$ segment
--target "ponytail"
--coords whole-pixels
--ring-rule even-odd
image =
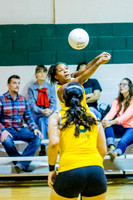
[[[75,125],[75,134],[74,134],[76,137],[79,136],[80,127],[81,125],[83,126],[90,131],[93,125],[96,125],[97,123],[94,117],[91,116],[86,114],[86,108],[81,105],[81,102],[83,98],[83,89],[81,85],[79,83],[75,82],[70,82],[66,87],[64,91],[63,97],[65,101],[65,105],[68,107],[69,107],[64,116],[63,119],[66,119],[64,124],[62,125],[61,130],[62,130],[70,126],[71,125]]]

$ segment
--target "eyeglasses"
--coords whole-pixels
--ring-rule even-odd
[[[119,87],[123,86],[124,87],[129,84],[125,83],[121,83],[120,82]]]

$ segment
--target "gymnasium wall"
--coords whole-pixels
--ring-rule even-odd
[[[119,22],[117,23],[126,22],[133,22],[133,17],[132,13],[133,5],[133,1],[131,0],[81,0],[55,0],[55,21],[57,24],[61,24],[78,23],[114,23]]]
[[[6,83],[8,77],[13,74],[17,74],[21,76],[21,84],[20,93],[26,96],[27,94],[27,87],[31,82],[35,81],[34,70],[37,64],[45,64],[48,68],[50,64],[60,61],[65,62],[70,65],[70,71],[73,72],[76,68],[77,63],[84,61],[88,62],[103,51],[108,51],[112,57],[109,63],[100,67],[93,76],[98,79],[103,89],[99,103],[103,102],[111,104],[112,100],[117,96],[119,82],[124,76],[133,79],[133,14],[132,16],[133,1],[129,0],[118,0],[114,1],[110,0],[92,0],[94,1],[82,0],[26,0],[0,0],[1,5],[0,8],[1,15],[0,16],[0,75],[1,79],[0,90],[0,95],[7,90]],[[68,45],[67,38],[69,33],[72,29],[77,27],[85,29],[88,33],[90,37],[89,45],[84,50],[74,50]]]

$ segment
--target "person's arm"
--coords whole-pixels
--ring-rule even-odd
[[[115,118],[114,120],[102,120],[102,124],[104,128],[106,128],[119,123],[118,122]]]
[[[48,151],[48,161],[49,165],[55,165],[56,163],[59,147],[59,138],[60,134],[59,123],[59,115],[58,113],[54,113],[50,116],[48,124],[48,134],[49,138]]]
[[[118,102],[116,98],[113,102],[110,110],[103,119],[104,120],[111,120],[116,116],[118,109]]]
[[[86,96],[86,101],[87,103],[91,103],[96,101],[99,100],[100,96],[100,90],[94,90],[93,94],[92,92],[91,95],[89,94],[84,95]]]
[[[104,128],[109,127],[113,125],[118,123],[119,122],[115,119],[112,119],[116,116],[118,109],[118,102],[116,98],[113,102],[110,110],[104,118],[103,117],[102,124]]]
[[[56,109],[56,94],[55,87],[49,84],[47,84],[47,88],[49,101],[49,108],[45,108],[41,110],[42,114],[44,114],[46,116],[50,116]]]
[[[71,74],[72,75],[70,76],[75,78],[81,75],[88,69],[97,62],[100,57],[102,57],[105,52],[102,53],[96,57],[90,62],[86,65],[85,69],[82,69],[75,72]]]
[[[103,56],[99,58],[98,61],[89,67],[85,68],[86,69],[82,71],[84,72],[73,80],[74,81],[75,81],[82,85],[83,85],[83,84],[96,70],[101,64],[105,64],[106,63],[110,60],[111,56],[109,53],[103,52],[105,53],[101,54]],[[64,89],[68,83],[65,84],[58,89],[57,94],[60,101],[64,103],[63,97]]]
[[[106,63],[110,60],[111,56],[109,53],[105,53],[101,56],[103,57],[100,57],[96,63],[95,63],[90,67],[89,68],[85,68],[84,72],[82,74],[75,78],[75,81],[82,85],[87,79],[88,81],[88,79],[96,70],[101,64],[105,64]]]
[[[37,129],[37,126],[31,114],[31,111],[30,111],[28,103],[26,99],[24,99],[24,103],[25,107],[23,118],[26,123],[31,131],[35,131],[33,130]]]
[[[100,58],[104,56],[108,56],[107,55],[111,57],[109,53],[105,52],[104,52],[99,55],[86,65],[85,69],[82,69],[71,74],[71,78],[72,77],[76,78],[82,75],[85,71],[91,69],[91,67],[93,71],[94,70],[96,70],[98,68],[94,69],[93,68],[95,67],[92,68],[92,66],[95,66],[95,65]],[[94,72],[88,77],[89,78]]]
[[[0,125],[0,141],[3,142],[7,139],[8,136],[12,137],[12,136],[5,128],[1,122]],[[0,117],[2,120],[2,102],[0,99]],[[3,112],[3,114],[4,114],[4,113]]]
[[[103,159],[107,153],[107,147],[105,135],[102,125],[100,123],[99,128],[97,142],[97,147],[99,152]]]
[[[56,103],[57,105],[56,98],[57,98],[56,95],[55,87],[51,85],[50,84],[49,90],[50,88],[50,100],[49,98],[50,102],[49,100],[50,106],[49,108],[53,110],[54,111],[55,111],[57,106]]]
[[[121,116],[117,117],[113,120],[108,120],[110,121],[106,120],[106,115],[105,117],[102,122],[102,123],[105,128],[115,124],[121,124],[128,121],[132,116],[133,118],[133,99],[132,99],[128,108],[127,109]]]
[[[123,124],[121,123],[128,121],[132,116],[133,118],[133,99],[132,99],[129,106],[123,114],[119,117],[114,118],[118,121],[118,124]]]
[[[30,86],[28,89],[28,102],[30,106],[32,112],[37,113],[42,113],[42,109],[38,106],[36,104],[36,100],[34,94],[34,90],[33,92],[34,88],[33,90]]]
[[[65,102],[63,96],[65,87],[66,87],[68,83],[67,83],[63,85],[57,90],[57,95],[60,101],[63,103]]]
[[[1,134],[5,129],[5,128],[1,122],[0,125],[0,136]],[[0,117],[2,120],[2,115],[1,117],[2,113],[2,103],[0,99]]]
[[[48,155],[49,171],[48,180],[48,184],[52,189],[52,187],[54,183],[54,179],[56,178],[55,163],[56,164],[59,148],[59,139],[60,135],[59,122],[59,115],[57,113],[53,113],[50,117],[49,119],[48,128],[49,143],[48,146]]]

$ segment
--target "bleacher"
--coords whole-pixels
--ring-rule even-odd
[[[46,156],[38,156],[39,152],[39,148],[36,152],[35,156],[29,157],[31,156],[21,157],[8,157],[6,153],[4,148],[0,142],[0,177],[10,177],[27,176],[47,176],[48,174],[48,157]],[[20,160],[25,161],[30,160],[32,164],[36,166],[36,169],[31,173],[21,172],[23,173],[17,174],[17,173],[14,168],[14,164],[13,166],[12,161],[22,161]],[[20,141],[15,141],[15,145],[20,153],[23,151],[27,144],[26,142]],[[42,143],[44,143],[48,144],[48,140],[42,140]]]
[[[125,153],[123,154],[125,155],[120,156],[116,158],[115,158],[113,162],[111,161],[109,156],[105,156],[104,161],[104,165],[105,173],[108,175],[133,175],[133,145],[129,145],[131,146],[128,146]],[[116,143],[117,144],[119,140],[120,139],[115,139]]]
[[[27,176],[29,177],[34,176],[35,177],[43,176],[47,176],[48,174],[48,156],[38,156],[39,150],[39,148],[37,151],[34,157],[8,157],[1,143],[0,144],[0,177],[23,177]],[[121,156],[116,158],[113,162],[111,161],[109,156],[105,156],[104,161],[105,174],[108,175],[132,175],[133,173],[133,145],[132,145],[128,147],[124,155]],[[20,160],[24,161],[29,160],[32,162],[30,163],[36,166],[36,169],[32,172],[29,173],[23,172],[19,174],[17,174],[12,163],[12,161],[20,161]],[[21,152],[23,151],[27,144],[26,142],[19,141],[15,141],[15,144],[18,150]],[[42,143],[44,143],[48,144],[49,141],[47,140],[42,140]],[[118,141],[118,139],[116,139],[116,144]],[[57,163],[57,168],[58,166],[58,161]]]

